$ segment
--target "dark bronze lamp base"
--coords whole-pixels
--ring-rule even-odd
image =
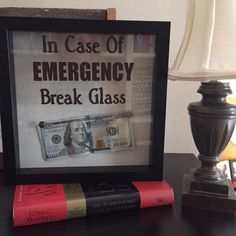
[[[182,202],[182,206],[185,207],[195,208],[205,210],[235,214],[236,214],[236,196],[232,184],[230,180],[226,180],[220,183],[211,184],[203,183],[195,180],[191,174],[185,174],[183,181]]]
[[[217,164],[220,160],[220,154],[225,148],[229,141],[234,129],[236,120],[236,106],[226,103],[226,96],[232,93],[229,84],[216,81],[211,81],[209,82],[203,82],[198,90],[202,97],[201,101],[189,104],[188,110],[190,115],[191,127],[194,140],[199,153],[198,159],[201,161],[201,165],[190,174],[184,176],[182,198],[182,204],[184,207],[188,207],[215,211],[236,214],[236,196],[230,180],[226,180],[225,176],[220,171],[217,167]]]

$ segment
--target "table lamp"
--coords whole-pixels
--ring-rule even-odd
[[[169,71],[169,79],[191,81],[202,81],[198,91],[203,96],[201,101],[189,104],[188,108],[192,133],[197,148],[200,153],[198,157],[201,163],[199,167],[184,175],[182,194],[182,206],[215,211],[231,213],[236,213],[236,197],[230,180],[226,180],[225,176],[217,169],[216,165],[220,160],[219,154],[223,151],[230,139],[235,125],[236,117],[236,106],[227,104],[226,100],[226,96],[231,93],[229,83],[218,81],[222,80],[236,79],[236,1],[232,0],[188,0],[189,5],[187,15],[186,27],[184,37],[176,59],[172,67]]]

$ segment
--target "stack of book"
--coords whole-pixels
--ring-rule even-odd
[[[217,167],[221,170],[222,174],[227,178],[225,179],[230,179],[232,182],[232,186],[233,184],[234,189],[236,189],[236,156],[234,160],[233,158],[228,159],[226,159],[230,157],[226,157],[222,158],[221,156],[221,160],[217,165]]]
[[[28,185],[17,185],[14,198],[13,211],[13,216],[14,226],[20,226],[65,220],[67,219],[112,212],[131,209],[136,209],[169,205],[173,203],[174,199],[174,195],[172,187],[166,181],[138,181],[127,184],[112,184],[106,183],[96,184],[50,184]]]
[[[232,141],[233,140],[231,140],[225,149],[221,154],[220,156],[221,160],[217,165],[217,166],[221,171],[221,173],[227,178],[225,179],[230,179],[235,190],[236,188],[236,147]],[[234,132],[236,132],[235,130]]]
[[[236,128],[235,126],[231,139],[225,149],[220,155],[221,161],[218,165],[218,166],[222,171],[223,174],[225,174],[226,178],[232,180],[232,185],[233,183],[234,188],[236,188]],[[227,98],[227,102],[231,104],[236,105],[236,98],[233,96],[228,96]]]

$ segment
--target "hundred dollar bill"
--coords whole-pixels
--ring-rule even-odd
[[[124,112],[120,113],[110,114],[98,116],[91,116],[89,117],[91,128],[92,137],[94,150],[104,150],[109,149],[113,151],[125,150],[133,147],[132,136],[130,119],[133,113],[130,112]]]
[[[83,117],[81,118],[71,119],[67,120],[59,121],[46,122],[42,121],[39,123],[38,130],[39,138],[44,159],[48,160],[53,159],[58,157],[67,156],[82,155],[87,154],[93,151],[92,139],[88,117]]]
[[[107,150],[114,151],[125,150],[133,147],[130,119],[132,112],[121,112],[112,114],[88,116],[59,121],[55,121],[47,122],[41,121],[38,126],[38,130],[39,138],[44,159],[48,160],[66,156],[78,156],[88,154],[97,151]]]

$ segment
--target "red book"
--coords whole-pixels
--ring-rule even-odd
[[[14,226],[19,226],[44,223],[91,215],[113,212],[123,210],[145,208],[172,204],[174,200],[174,195],[172,187],[164,181],[157,181],[143,182],[137,181],[130,184],[114,184],[104,183],[95,185],[87,184],[58,184],[36,185],[18,185],[15,192],[13,210],[13,218]]]
[[[232,180],[232,184],[234,189],[236,189],[236,180]]]

